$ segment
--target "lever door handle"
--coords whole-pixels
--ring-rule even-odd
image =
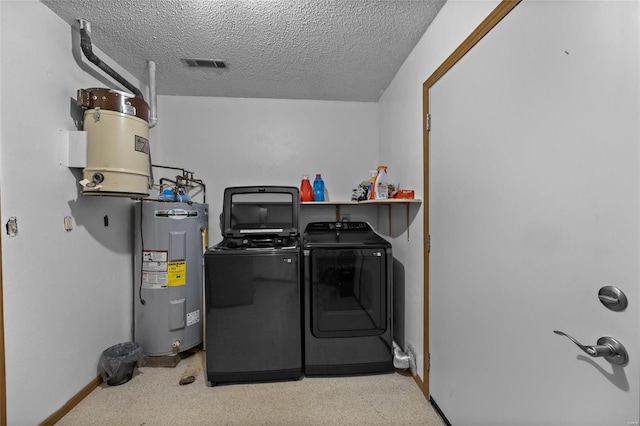
[[[583,345],[571,336],[563,332],[555,330],[554,333],[566,337],[587,354],[592,357],[603,357],[613,364],[618,365],[625,365],[628,361],[628,353],[623,345],[617,340],[611,337],[603,337],[599,338],[596,345],[586,346],[588,345]]]

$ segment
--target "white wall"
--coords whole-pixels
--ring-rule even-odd
[[[8,425],[34,425],[48,417],[97,376],[99,356],[108,346],[130,339],[132,266],[131,257],[132,236],[130,200],[84,197],[78,193],[77,177],[71,169],[57,165],[60,129],[76,129],[69,110],[77,89],[84,87],[105,87],[103,83],[82,70],[72,55],[72,28],[38,1],[1,1],[1,138],[2,226],[11,215],[17,217],[19,232],[15,238],[6,237],[3,227],[2,256]],[[64,231],[63,220],[66,215],[73,217],[73,231]],[[104,227],[103,216],[109,216],[109,227]]]
[[[416,190],[416,198],[427,199],[427,192],[423,185],[422,84],[435,70],[500,2],[496,0],[486,1],[448,0],[399,71],[379,102],[380,150],[379,158],[382,163],[388,165],[392,181],[399,182],[402,187]],[[423,271],[424,233],[423,222],[424,204],[419,208],[413,205],[411,215],[410,242],[396,225],[403,223],[404,210],[396,209],[394,215],[394,236],[392,240],[395,256],[405,265],[405,322],[405,341],[414,348],[418,357],[419,375],[424,378],[423,365],[423,293],[424,277]]]
[[[217,98],[158,96],[157,138],[152,141],[153,164],[182,167],[195,172],[195,177],[204,181],[207,189],[207,201],[210,206],[210,239],[213,244],[221,239],[217,220],[222,208],[223,191],[225,187],[247,185],[285,185],[299,187],[302,175],[307,173],[313,181],[316,173],[321,173],[328,193],[328,200],[348,201],[354,188],[367,177],[367,171],[377,165],[378,133],[378,105],[374,103],[230,98]],[[335,220],[334,207],[301,206],[303,220]],[[361,219],[372,220],[371,207],[350,208],[351,220]]]

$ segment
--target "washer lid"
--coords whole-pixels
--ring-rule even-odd
[[[225,189],[222,219],[222,229],[223,237],[230,238],[235,238],[265,236],[275,236],[286,237],[299,235],[298,225],[299,211],[299,190],[295,187],[271,186],[246,186],[244,187],[230,187]]]

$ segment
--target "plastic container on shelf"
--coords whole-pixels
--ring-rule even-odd
[[[309,178],[309,176],[305,174],[302,177],[300,188],[300,201],[305,202],[314,201],[313,192]]]
[[[316,177],[313,184],[313,189],[314,201],[319,202],[324,201],[325,199],[324,194],[325,190],[324,183],[321,177],[321,174],[316,174]]]
[[[369,175],[368,180],[369,184],[367,190],[366,199],[375,199],[374,190],[374,185],[377,175],[377,170],[369,170]]]
[[[374,182],[373,187],[373,199],[379,200],[382,199],[388,199],[389,193],[388,194],[387,173],[388,166],[381,165],[377,167],[377,175]]]

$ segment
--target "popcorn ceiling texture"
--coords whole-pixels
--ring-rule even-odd
[[[81,17],[91,23],[93,44],[133,75],[146,81],[146,64],[149,59],[157,63],[157,90],[159,95],[300,99],[376,102],[446,0],[134,0],[43,0],[44,4],[67,22],[77,27],[76,20]],[[214,59],[226,61],[229,69],[189,68],[181,58]]]

